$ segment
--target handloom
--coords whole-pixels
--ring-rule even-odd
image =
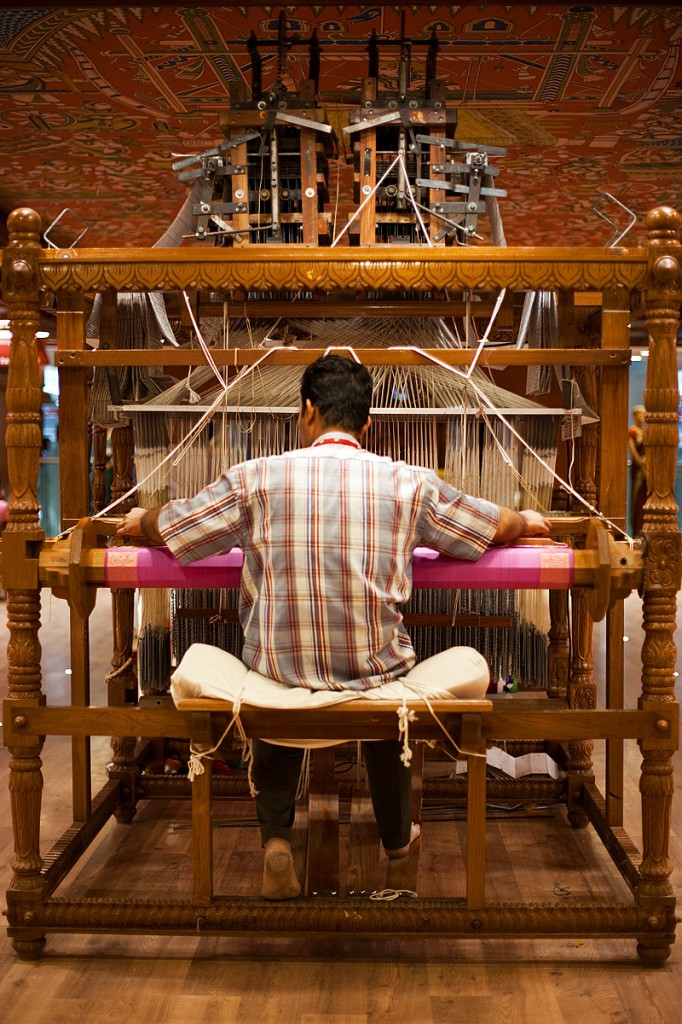
[[[284,260],[275,247],[215,250],[175,250],[42,252],[39,243],[39,218],[30,210],[15,211],[9,218],[10,242],[3,255],[3,293],[12,317],[13,340],[9,376],[7,437],[11,482],[9,524],[3,536],[3,579],[8,592],[8,699],[4,706],[5,740],[11,751],[10,783],[15,849],[13,880],[7,894],[9,932],[21,956],[40,956],[47,932],[65,930],[289,934],[467,936],[486,935],[636,937],[640,957],[649,965],[664,963],[674,939],[675,913],[668,850],[678,709],[674,698],[675,604],[680,572],[680,546],[673,487],[677,426],[675,342],[681,293],[679,215],[665,208],[649,213],[647,249],[518,249],[418,250],[406,246],[288,250]],[[569,897],[558,905],[487,898],[484,882],[485,799],[493,789],[477,756],[470,763],[466,898],[417,898],[408,904],[374,905],[361,896],[320,897],[281,908],[253,899],[214,894],[210,836],[211,771],[196,778],[193,784],[193,893],[185,899],[103,894],[95,900],[59,895],[56,891],[113,813],[131,819],[138,801],[151,794],[153,784],[140,773],[148,740],[172,735],[191,740],[195,748],[211,748],[228,723],[225,702],[200,701],[179,710],[157,700],[117,706],[91,707],[88,689],[88,614],[96,589],[88,580],[86,529],[73,529],[68,546],[48,545],[40,529],[36,479],[39,450],[40,387],[35,342],[41,291],[69,294],[68,309],[59,312],[58,364],[63,372],[62,403],[69,412],[60,435],[63,469],[63,528],[74,528],[88,513],[87,393],[90,369],[107,364],[153,366],[156,352],[85,349],[80,294],[115,287],[134,292],[190,288],[218,294],[346,291],[349,311],[357,315],[356,295],[375,287],[380,275],[384,294],[487,288],[556,289],[567,303],[575,289],[601,293],[602,340],[589,349],[567,327],[562,350],[482,350],[478,366],[574,365],[586,400],[610,426],[607,432],[587,423],[576,443],[573,483],[588,505],[618,527],[625,522],[624,458],[631,293],[643,291],[650,345],[646,401],[650,496],[645,511],[646,548],[633,548],[633,564],[623,567],[610,557],[611,540],[596,538],[591,587],[572,587],[572,636],[561,638],[561,616],[549,644],[564,651],[565,679],[552,679],[553,699],[436,703],[459,747],[481,755],[488,740],[550,741],[566,749],[562,796],[572,826],[594,825],[629,892],[627,898]],[[334,712],[242,712],[244,729],[260,736],[364,739],[395,735],[395,707],[372,712],[360,699]],[[46,857],[40,847],[41,751],[45,736],[72,735],[74,754],[74,824]],[[63,708],[46,705],[40,678],[40,592],[45,586],[71,601],[72,703]],[[625,709],[618,691],[622,682],[623,596],[635,585],[642,590],[645,634],[639,706]],[[618,747],[629,736],[642,748],[642,851],[637,852],[623,827]],[[138,751],[121,746],[115,772],[100,795],[92,795],[88,756],[88,736],[145,737]],[[608,647],[605,706],[599,706],[591,656],[592,601],[605,610]],[[212,352],[228,378],[263,355],[238,349]],[[269,353],[275,366],[299,368],[320,352],[283,348]],[[607,781],[603,797],[595,784],[591,742],[606,740]],[[413,364],[416,354],[365,349],[363,361]],[[164,354],[165,368],[197,365],[204,354],[181,349]],[[474,350],[436,350],[439,360],[465,368],[474,360]],[[428,715],[409,725],[414,739],[441,737]],[[573,530],[572,540],[579,550],[585,531]]]

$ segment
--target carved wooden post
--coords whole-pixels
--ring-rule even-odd
[[[133,624],[135,591],[131,589],[118,589],[111,591],[114,650],[112,658],[112,670],[108,677],[109,689],[109,703],[115,705],[125,704],[133,693],[135,700],[137,695],[137,677],[133,661]],[[121,778],[124,783],[123,801],[116,812],[117,820],[130,823],[135,813],[137,770],[135,764],[136,737],[112,737],[111,742],[113,758],[108,770],[111,777]],[[111,435],[113,468],[112,501],[120,498],[133,486],[133,464],[134,442],[132,426],[126,425],[112,429]],[[135,502],[130,498],[117,507],[120,512],[126,512]]]
[[[18,209],[8,217],[9,242],[3,253],[3,296],[8,306],[13,334],[6,395],[7,407],[6,439],[10,488],[9,519],[3,538],[3,579],[7,591],[8,659],[8,700],[29,700],[39,705],[45,702],[41,687],[40,600],[36,552],[45,535],[40,527],[37,487],[41,442],[41,384],[36,345],[36,333],[39,328],[39,296],[35,262],[41,251],[39,239],[41,224],[39,216],[31,209]],[[42,931],[30,927],[33,912],[25,906],[41,898],[43,887],[40,847],[40,819],[43,782],[41,768],[42,739],[32,738],[20,746],[10,746],[10,792],[14,839],[13,878],[7,896],[9,922],[15,950],[25,958],[39,957],[45,941]]]
[[[125,703],[130,690],[137,695],[137,676],[131,660],[133,645],[133,616],[134,590],[117,589],[112,592],[114,651],[112,659],[112,669],[116,674],[114,687],[114,679],[110,680],[110,702],[116,704]],[[133,487],[133,454],[134,448],[133,431],[130,425],[113,428],[111,433],[113,476],[111,492],[113,502],[119,499]],[[119,504],[117,509],[121,514],[126,512],[135,505],[132,496]]]
[[[594,665],[592,654],[593,623],[589,614],[586,594],[574,589],[571,595],[573,626],[573,647],[570,670],[569,691],[569,704],[571,708],[591,709],[596,707],[596,686],[593,673]],[[568,744],[569,759],[567,769],[568,797],[568,817],[573,827],[585,827],[589,819],[580,804],[580,792],[585,781],[593,781],[593,742],[589,740],[571,740]],[[596,424],[583,425],[582,433],[577,442],[573,487],[591,506],[595,506],[597,497],[596,480],[598,435]],[[596,372],[594,366],[576,368],[576,379],[587,405],[596,410],[598,406]],[[590,344],[583,335],[575,334],[583,348]],[[573,511],[585,512],[582,503],[574,501]]]
[[[626,527],[627,481],[623,456],[628,423],[629,395],[629,367],[624,365],[601,367],[599,454],[599,510],[608,520],[621,530]],[[607,610],[605,638],[605,707],[621,710],[624,706],[624,601],[619,599]],[[623,288],[604,289],[602,296],[601,350],[630,352],[631,295]],[[623,826],[624,788],[624,740],[612,736],[605,743],[605,787],[606,815],[610,826]]]
[[[570,638],[569,621],[570,609],[567,591],[551,590],[549,596],[550,628],[548,634],[547,662],[548,666],[548,683],[547,694],[549,698],[566,700],[568,693],[568,683],[570,671]],[[578,345],[580,327],[576,324],[575,310],[572,293],[559,292],[558,303],[560,334],[560,345]],[[555,490],[552,507],[558,510],[568,510],[568,494],[563,491]],[[571,538],[556,538],[569,543]]]
[[[95,423],[93,427],[93,471],[92,502],[94,511],[98,512],[106,507],[106,474],[108,429],[104,426]]]
[[[551,590],[549,594],[549,601],[551,625],[548,635],[548,696],[552,698],[565,699],[568,691],[568,672],[570,653],[568,619],[568,592],[564,590]]]
[[[649,358],[645,391],[646,423],[645,445],[647,466],[648,497],[645,505],[643,533],[647,554],[643,599],[642,694],[638,704],[646,710],[674,703],[675,663],[676,593],[680,586],[681,560],[677,508],[674,494],[678,437],[678,403],[676,343],[682,294],[682,246],[679,240],[681,217],[675,210],[664,207],[652,211],[647,218],[650,275],[646,296],[646,324],[649,337]],[[641,938],[637,951],[647,964],[661,964],[669,955],[675,927],[675,899],[669,882],[670,864],[668,859],[673,787],[672,741],[663,734],[660,740],[639,743],[643,757],[640,785],[642,809],[643,853],[637,899],[649,912],[651,924],[668,925],[665,933]]]

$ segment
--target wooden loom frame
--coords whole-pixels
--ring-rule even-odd
[[[9,244],[3,253],[3,295],[10,309],[13,339],[7,392],[7,440],[11,492],[10,519],[3,538],[3,579],[8,593],[8,698],[4,706],[5,742],[11,750],[10,788],[15,839],[14,875],[7,897],[9,930],[17,952],[26,958],[40,956],[47,931],[194,932],[200,923],[204,933],[280,933],[443,936],[636,936],[640,955],[648,965],[660,965],[669,954],[676,927],[668,851],[679,708],[674,697],[676,595],[680,580],[680,536],[674,499],[675,453],[677,444],[676,335],[681,297],[679,214],[665,207],[650,212],[646,249],[410,248],[44,251],[39,244],[40,218],[30,209],[16,210],[9,218]],[[239,288],[248,291],[443,291],[476,288],[558,289],[566,346],[554,351],[483,352],[481,363],[574,364],[589,402],[599,397],[602,431],[587,428],[578,454],[577,487],[601,512],[617,523],[625,522],[625,431],[627,426],[628,325],[634,293],[644,290],[650,350],[646,394],[649,491],[644,525],[642,692],[637,709],[623,709],[623,600],[616,600],[607,613],[607,707],[597,709],[591,657],[592,624],[588,613],[589,594],[574,591],[574,645],[569,678],[564,680],[569,705],[559,700],[449,710],[451,727],[481,750],[486,739],[550,739],[568,743],[567,803],[571,823],[581,826],[591,821],[632,892],[632,902],[486,903],[480,878],[469,880],[466,901],[420,899],[405,905],[370,906],[353,898],[303,900],[284,905],[214,896],[204,857],[210,856],[210,787],[204,782],[193,792],[195,839],[202,835],[209,846],[194,845],[195,886],[193,900],[70,899],[52,894],[112,813],[132,818],[139,784],[130,736],[192,736],[206,745],[216,725],[213,708],[89,707],[87,604],[95,598],[83,584],[77,543],[51,585],[61,596],[71,596],[72,705],[50,709],[41,688],[40,563],[46,542],[39,524],[38,480],[41,386],[36,350],[41,291],[59,294],[57,365],[60,370],[63,526],[72,526],[89,510],[88,376],[92,366],[159,362],[158,352],[87,351],[84,344],[83,295],[94,291]],[[45,859],[40,853],[41,751],[46,734],[73,736],[73,824]],[[384,715],[371,726],[261,712],[249,720],[260,735],[383,735],[390,728]],[[622,739],[637,738],[643,755],[641,776],[643,848],[640,860],[622,829]],[[582,347],[571,330],[571,294],[577,288],[601,291],[604,299],[601,348]],[[123,738],[116,747],[111,782],[94,799],[90,791],[89,735],[109,735]],[[470,772],[470,842],[481,844],[486,791],[481,772]],[[594,787],[590,742],[596,737],[607,740],[607,800]],[[216,352],[222,365],[241,365],[260,357],[252,351]],[[421,358],[412,352],[365,352],[366,363]],[[193,352],[165,352],[165,365],[199,362],[200,355]],[[466,366],[472,351],[437,352],[439,359]],[[283,352],[276,355],[283,363],[315,359],[317,352]],[[428,724],[416,725],[415,737],[429,734]],[[568,657],[554,661],[569,676]],[[567,640],[554,638],[566,652]]]

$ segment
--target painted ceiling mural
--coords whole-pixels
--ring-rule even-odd
[[[242,80],[250,87],[251,59],[246,43],[252,30],[260,41],[265,89],[275,81],[277,62],[276,43],[281,10],[286,12],[286,32],[307,39],[315,29],[321,46],[320,94],[338,135],[368,67],[367,41],[374,29],[379,39],[379,80],[382,88],[395,88],[402,11],[405,35],[413,41],[412,84],[417,90],[424,80],[426,44],[434,31],[439,41],[437,72],[458,112],[457,138],[508,148],[496,183],[509,193],[500,205],[508,244],[605,244],[613,230],[594,211],[594,204],[620,224],[628,221],[619,208],[598,197],[609,192],[639,217],[628,240],[641,243],[644,213],[660,202],[682,207],[682,69],[680,61],[682,6],[605,4],[294,6],[141,5],[30,6],[0,9],[0,207],[6,212],[22,204],[38,210],[47,226],[61,214],[55,237],[64,246],[86,225],[82,246],[152,245],[172,220],[187,192],[171,168],[174,155],[201,152],[222,139],[218,118],[228,107],[230,86]],[[291,92],[307,77],[308,55],[305,48],[290,48],[283,80]],[[329,174],[349,181],[344,152]]]

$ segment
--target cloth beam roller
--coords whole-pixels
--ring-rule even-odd
[[[453,559],[426,548],[417,548],[414,553],[412,567],[414,589],[453,589],[476,588],[503,589],[570,589],[574,581],[574,550],[565,545],[525,546],[491,548],[475,562]],[[105,550],[104,565],[104,582],[109,588],[154,587],[219,588],[239,586],[243,559],[242,551],[236,548],[226,554],[218,555],[186,565],[180,564],[166,548],[112,547]]]

